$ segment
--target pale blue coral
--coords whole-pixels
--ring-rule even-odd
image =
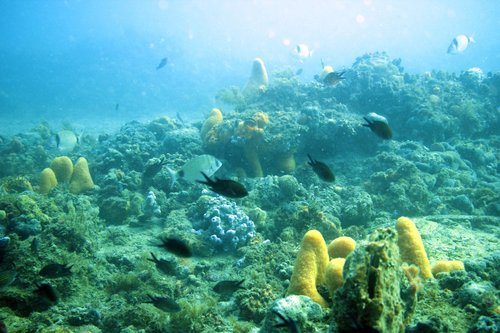
[[[221,196],[214,196],[207,202],[207,209],[203,216],[202,220],[195,224],[195,228],[199,228],[198,233],[204,235],[206,239],[218,248],[227,251],[236,249],[246,244],[251,238],[255,236],[255,227],[253,221],[237,206],[235,202],[230,201]]]

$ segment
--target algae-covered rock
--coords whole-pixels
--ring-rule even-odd
[[[410,286],[401,266],[397,241],[397,235],[393,229],[378,229],[370,237],[368,242],[357,247],[355,251],[348,257],[344,267],[344,285],[335,292],[333,299],[333,313],[332,332],[345,333],[357,332],[361,330],[381,332],[404,332],[406,326],[410,321],[416,304],[415,294],[416,290]]]
[[[272,305],[265,318],[259,333],[267,333],[276,332],[276,326],[282,324],[287,328],[292,326],[296,328],[296,332],[309,332],[311,329],[311,321],[319,321],[324,315],[323,311],[320,305],[309,298],[309,297],[301,295],[292,295],[276,300]],[[291,326],[287,326],[283,321],[289,321]],[[289,328],[289,332],[293,332],[293,328]]]

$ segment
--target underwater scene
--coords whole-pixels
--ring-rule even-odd
[[[165,0],[72,0],[22,1],[0,0],[0,333],[199,333],[272,333],[439,332],[500,333],[500,46],[498,42],[500,1],[405,1]]]

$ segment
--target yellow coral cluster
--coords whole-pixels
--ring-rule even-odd
[[[437,261],[432,267],[432,274],[435,275],[439,273],[448,272],[459,270],[465,270],[464,264],[462,261],[456,260],[440,260],[442,261]]]
[[[93,189],[94,185],[89,169],[87,160],[83,157],[80,157],[75,164],[69,187],[70,192],[74,194],[78,194]]]
[[[260,58],[255,58],[252,67],[251,75],[244,89],[243,90],[243,94],[246,95],[252,94],[258,92],[265,91],[268,86],[268,75],[263,60]]]
[[[39,192],[45,194],[49,193],[51,190],[57,186],[57,180],[56,176],[54,172],[51,168],[46,168],[40,173],[39,188]]]
[[[333,240],[328,246],[328,253],[331,258],[346,258],[349,254],[353,252],[356,246],[356,241],[350,237],[342,236]]]
[[[295,294],[308,296],[316,302],[324,307],[328,306],[327,302],[319,293],[316,285],[321,284],[325,285],[331,294],[343,284],[343,267],[345,262],[345,258],[332,258],[329,262],[329,250],[320,232],[316,230],[309,230],[304,237],[295,264],[289,288],[286,294]],[[353,250],[352,245],[355,241],[348,237],[343,237],[340,241],[332,241],[329,247],[336,248],[334,253],[343,253],[346,257]],[[349,244],[348,249],[343,249],[345,243]],[[352,240],[352,242],[345,242],[346,238]]]
[[[49,193],[52,189],[56,187],[58,183],[69,183],[69,189],[71,193],[78,194],[92,189],[94,185],[88,166],[87,160],[83,157],[80,157],[74,167],[70,158],[66,156],[55,157],[49,168],[46,168],[40,173],[39,192],[45,194]]]
[[[325,283],[325,273],[328,262],[328,256],[326,244],[320,232],[316,230],[310,230],[304,235],[298,255],[295,263],[293,272],[287,294],[291,294],[304,295],[309,297],[314,301],[324,307],[328,306],[327,302],[319,293],[316,285]]]
[[[214,139],[217,133],[215,127],[223,122],[223,116],[221,110],[217,108],[213,108],[209,116],[205,121],[202,126],[200,133],[202,139],[204,143],[208,143],[215,140]]]
[[[343,285],[343,270],[347,256],[355,250],[356,244],[355,240],[349,237],[339,237],[335,239],[327,246],[320,232],[316,230],[309,230],[304,237],[295,264],[287,294],[295,294],[307,296],[326,308],[327,303],[317,290],[317,285],[324,283],[331,297],[335,291]],[[439,261],[431,268],[421,237],[413,221],[406,217],[400,217],[396,223],[396,230],[398,234],[398,244],[401,260],[406,263],[401,266],[410,283],[417,290],[420,286],[420,278],[432,278],[434,274],[459,270],[464,270],[464,263],[458,260],[450,261]]]
[[[425,279],[433,277],[430,264],[420,235],[413,221],[406,217],[400,217],[396,223],[396,230],[398,234],[398,244],[401,259],[405,262],[417,266],[420,270],[420,275]]]

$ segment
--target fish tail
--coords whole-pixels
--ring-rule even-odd
[[[176,172],[167,166],[166,167],[166,168],[171,178],[171,183],[170,188],[171,190],[177,181],[177,172]]]

